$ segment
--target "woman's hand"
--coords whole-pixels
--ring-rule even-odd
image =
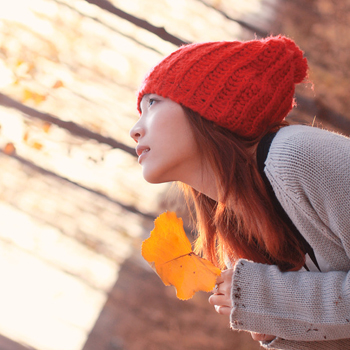
[[[212,292],[214,293],[209,298],[209,303],[214,305],[216,311],[220,314],[226,315],[230,315],[232,307],[231,293],[232,283],[232,278],[234,271],[233,269],[228,269],[223,271],[222,271],[221,275],[217,278],[217,282],[215,287]]]
[[[217,282],[215,287],[212,292],[214,293],[209,297],[209,303],[214,305],[216,311],[220,314],[227,315],[229,316],[231,314],[232,306],[231,292],[232,284],[232,279],[234,271],[233,269],[229,269],[222,271],[221,275],[217,278]],[[251,335],[254,341],[272,341],[275,337],[275,336],[251,332]]]
[[[253,339],[253,340],[258,341],[271,341],[276,338],[275,336],[263,334],[252,332],[251,331],[251,335]]]

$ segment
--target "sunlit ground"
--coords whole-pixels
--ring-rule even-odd
[[[74,189],[61,189],[62,184],[53,180],[44,183],[40,176],[26,184],[22,182],[28,180],[27,174],[21,175],[19,171],[26,171],[14,162],[2,159],[3,170],[1,176],[1,182],[6,189],[1,191],[0,212],[1,221],[0,238],[0,334],[21,343],[30,345],[36,349],[82,349],[87,337],[104,305],[108,293],[117,280],[119,267],[130,254],[132,247],[132,242],[116,232],[110,232],[107,224],[101,224],[76,204],[70,196]],[[98,214],[102,214],[106,221],[114,219],[108,217],[110,209],[105,207],[106,203],[96,204],[90,208]],[[47,196],[43,195],[53,184],[57,189],[54,202]],[[136,238],[141,232],[138,228],[139,223],[136,219],[131,227]],[[83,195],[78,201],[92,202],[88,197]],[[68,235],[75,233],[84,235],[84,239]],[[38,213],[36,218],[35,211],[42,209],[45,219]],[[68,213],[61,212],[63,205]],[[115,214],[114,220],[122,219]],[[19,209],[9,203],[17,204]],[[71,220],[64,215],[72,216]],[[40,209],[40,205],[47,206]],[[38,197],[41,192],[41,201]]]
[[[38,349],[60,350],[65,349],[81,349],[88,333],[93,326],[106,299],[106,292],[114,283],[117,277],[117,266],[111,261],[91,252],[82,245],[73,240],[63,236],[60,231],[48,225],[44,225],[6,204],[0,204],[2,228],[0,234],[0,278],[1,282],[0,315],[0,326],[1,334],[21,343],[29,344]],[[73,267],[82,277],[74,276],[69,272]]]
[[[138,242],[150,231],[146,219],[121,209],[117,202],[134,206],[142,212],[157,212],[157,204],[167,186],[151,186],[142,179],[140,168],[134,156],[95,141],[75,136],[61,128],[24,115],[18,111],[0,106],[0,149],[6,152],[0,154],[0,282],[0,334],[19,343],[28,345],[38,350],[81,350],[103,307],[110,290],[117,280],[119,267],[130,255],[136,240]],[[176,47],[143,30],[82,0],[73,1],[67,0],[0,0],[0,92],[39,111],[51,114],[59,119],[76,123],[87,129],[112,138],[133,147],[127,132],[137,119],[135,107],[135,90],[147,70]],[[158,26],[165,26],[168,31],[188,41],[218,40],[231,40],[240,36],[241,30],[238,25],[197,1],[130,1],[112,1],[117,6]],[[260,0],[240,1],[225,1],[227,14],[237,18],[245,14],[258,15],[261,11]],[[6,153],[18,156],[58,176],[51,177],[23,164]],[[108,198],[93,193],[79,186],[105,194]],[[80,185],[70,184],[67,179]]]

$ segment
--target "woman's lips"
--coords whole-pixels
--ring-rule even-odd
[[[146,154],[150,151],[150,148],[146,146],[137,146],[136,148],[136,152],[139,158],[138,159],[139,164],[141,162],[141,158],[142,160]]]

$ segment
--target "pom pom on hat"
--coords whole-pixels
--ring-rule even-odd
[[[147,74],[138,92],[138,109],[140,113],[140,103],[143,96],[152,93],[168,98],[197,112],[203,117],[234,132],[238,135],[247,138],[255,138],[265,131],[271,125],[284,119],[292,108],[294,100],[295,84],[301,83],[306,77],[308,68],[307,61],[302,52],[291,39],[280,36],[244,42],[234,41],[211,42],[191,44],[181,47],[165,58]]]

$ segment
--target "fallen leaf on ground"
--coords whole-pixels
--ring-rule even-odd
[[[10,155],[14,154],[16,151],[14,144],[10,142],[11,143],[7,143],[4,148],[4,153]]]

